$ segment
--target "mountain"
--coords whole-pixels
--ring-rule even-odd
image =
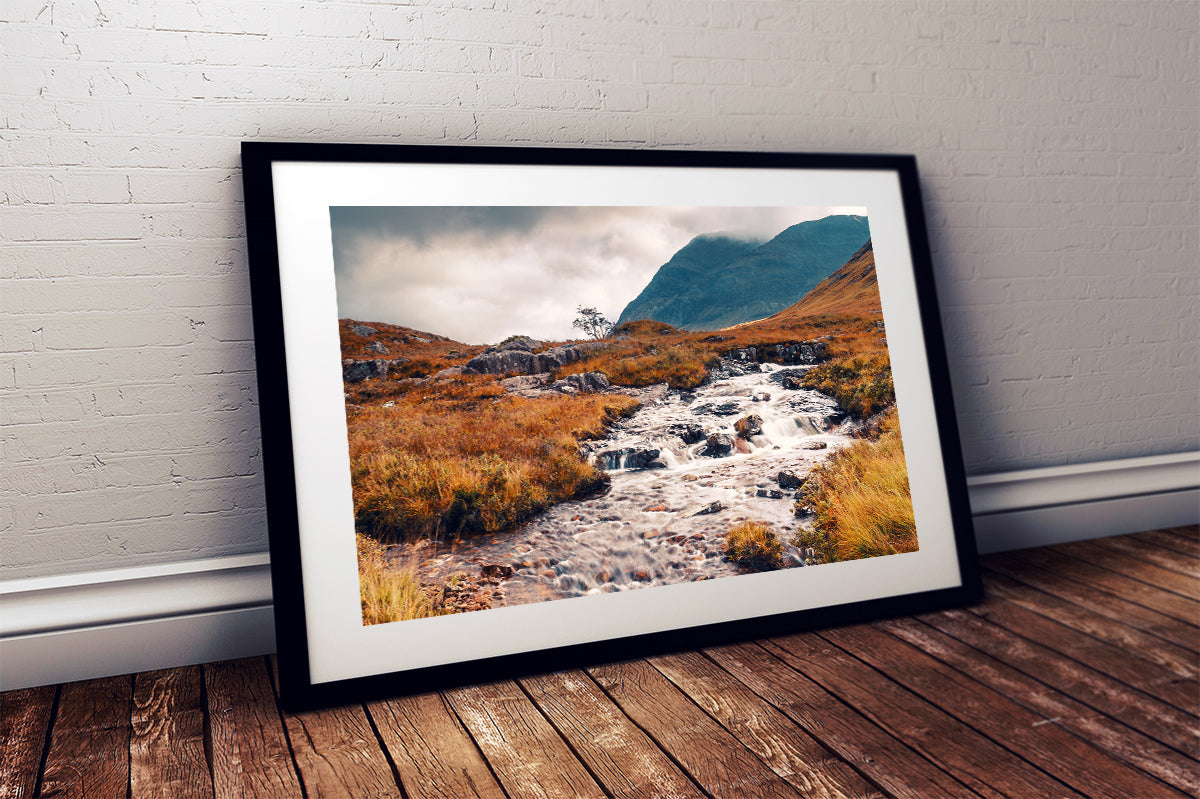
[[[880,300],[872,245],[870,240],[840,268],[816,286],[797,303],[769,318],[773,321],[785,321],[815,316],[851,313],[856,314],[881,312]]]
[[[764,244],[723,235],[703,235],[694,239],[663,265],[639,295],[626,306],[617,323],[647,318],[691,330],[713,330],[765,317],[789,307],[847,261],[870,237],[866,217],[843,215],[793,225]]]

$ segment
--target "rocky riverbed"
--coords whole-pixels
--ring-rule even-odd
[[[739,575],[746,570],[722,558],[725,535],[735,523],[748,520],[769,522],[784,543],[784,564],[799,567],[803,558],[787,542],[803,520],[793,516],[794,493],[812,467],[852,439],[838,429],[844,415],[833,399],[801,386],[800,379],[807,367],[725,361],[703,386],[689,392],[661,390],[645,392],[644,406],[613,429],[605,440],[586,442],[582,454],[611,475],[611,489],[601,496],[561,503],[514,531],[462,540],[450,545],[428,542],[392,547],[389,557],[419,564],[419,574],[439,602],[462,611]]]

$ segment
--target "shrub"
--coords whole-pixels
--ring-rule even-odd
[[[717,360],[711,353],[693,346],[667,346],[642,356],[618,360],[607,366],[606,371],[612,383],[632,387],[643,387],[661,383],[668,383],[672,388],[686,390],[700,386],[708,377],[708,368],[715,365]]]
[[[894,385],[888,355],[881,353],[860,356],[836,358],[805,373],[802,384],[807,388],[817,390],[834,398],[846,411],[862,420],[895,404]]]
[[[813,530],[799,532],[791,542],[798,548],[812,547],[821,562],[830,562],[916,551],[918,544],[902,443],[898,433],[888,431],[876,441],[859,441],[835,453],[825,462],[812,470],[801,492],[801,501],[812,509],[815,515]]]
[[[363,625],[368,625],[441,615],[447,612],[436,608],[428,596],[423,592],[414,567],[396,568],[389,566],[383,555],[383,548],[377,541],[356,534]]]
[[[782,567],[782,544],[769,524],[755,521],[747,521],[732,527],[727,534],[723,555],[729,560],[755,570],[776,569]]]

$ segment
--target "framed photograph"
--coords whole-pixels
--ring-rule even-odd
[[[981,597],[975,550],[914,157],[907,156],[312,144],[246,142],[242,154],[279,667],[284,702],[300,707],[372,693],[403,693],[971,602]]]

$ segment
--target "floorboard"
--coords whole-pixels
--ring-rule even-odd
[[[502,799],[505,795],[478,747],[452,709],[445,697],[437,692],[368,702],[368,711],[378,733],[391,758],[409,799],[437,799],[448,796],[485,799]]]
[[[92,799],[125,799],[129,790],[133,679],[130,675],[65,684],[61,686],[57,712],[54,719],[49,747],[40,779],[39,795],[49,797],[76,797]]]
[[[1186,527],[984,557],[986,599],[981,605],[503,681],[296,713],[279,708],[273,658],[253,658],[9,692],[0,696],[0,799],[35,797],[182,797],[264,799],[337,797],[522,799],[526,797],[815,797],[847,799],[1033,796],[1168,799],[1200,794],[1200,528]]]
[[[260,657],[210,664],[204,667],[210,731],[209,747],[211,752],[214,789],[217,796],[242,796],[266,799],[290,799],[302,793],[292,756],[274,699],[273,687],[265,659]]]
[[[6,799],[27,799],[34,796],[57,693],[57,686],[45,686],[9,692],[0,696],[0,795]]]

